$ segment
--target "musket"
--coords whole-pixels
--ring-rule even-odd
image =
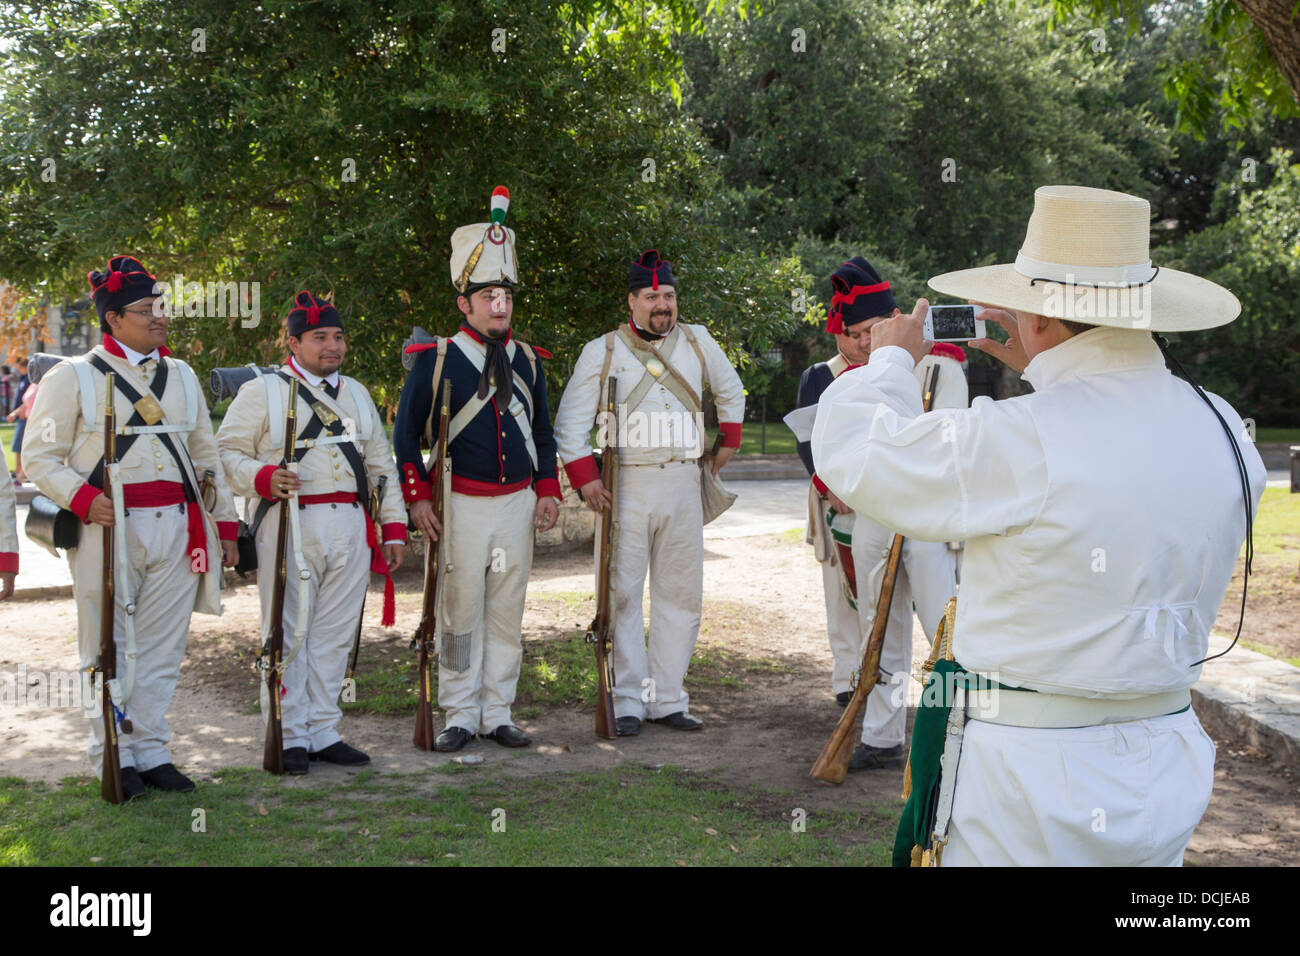
[[[425,541],[425,572],[422,617],[409,645],[418,650],[419,693],[413,742],[416,747],[425,751],[434,750],[435,738],[433,716],[433,657],[436,647],[439,579],[441,570],[438,553],[445,551],[447,528],[445,513],[447,508],[446,491],[449,485],[451,463],[448,456],[447,443],[450,416],[451,382],[444,379],[442,393],[437,448],[431,480],[433,513],[443,530],[439,541]]]
[[[901,534],[895,534],[890,547],[872,626],[851,698],[810,772],[811,777],[838,785],[844,782],[854,745],[859,735],[861,714],[870,693],[879,682],[879,662],[891,607],[904,539]],[[923,389],[923,412],[931,411],[940,367],[936,364],[929,369]]]
[[[296,505],[291,497],[281,500],[277,520],[276,550],[274,564],[275,577],[270,613],[270,627],[267,644],[264,648],[261,665],[265,672],[266,687],[269,697],[263,764],[264,770],[279,775],[285,774],[281,714],[281,693],[284,634],[283,616],[287,571],[287,548],[289,509]],[[285,441],[283,458],[279,467],[285,468],[293,458],[296,440],[296,406],[299,381],[294,376],[290,381],[284,433]]]
[[[586,634],[586,641],[594,646],[598,681],[595,720],[595,736],[613,740],[617,735],[613,701],[614,678],[612,664],[614,617],[614,586],[612,561],[615,544],[615,512],[618,493],[619,464],[617,442],[616,379],[612,375],[608,380],[604,424],[606,438],[602,452],[602,481],[612,500],[600,517],[597,533],[601,548],[596,577],[596,614]]]
[[[125,800],[122,784],[116,715],[110,683],[115,681],[117,655],[114,631],[115,607],[115,525],[101,526],[103,548],[102,563],[100,642],[101,705],[104,728],[104,749],[101,779],[101,797],[112,804],[122,804]],[[104,495],[111,495],[110,469],[116,459],[114,398],[115,376],[112,372],[106,374],[104,450]],[[124,729],[130,733],[129,722]]]
[[[378,524],[380,520],[381,509],[387,481],[387,475],[381,475],[368,503],[367,519],[373,524]],[[354,676],[360,647],[365,604],[365,594],[363,599],[359,615],[353,644],[348,663],[346,677],[351,680]]]

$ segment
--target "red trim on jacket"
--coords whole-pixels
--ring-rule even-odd
[[[127,357],[120,344],[110,334],[103,334],[102,344],[106,351],[110,354],[127,361]],[[167,357],[171,355],[171,350],[164,346],[157,347],[160,357]]]
[[[738,422],[719,422],[719,430],[723,437],[722,447],[739,448],[741,445],[741,439],[743,424]]]
[[[277,469],[277,465],[266,465],[259,470],[254,481],[255,489],[258,495],[265,499],[275,501],[275,497],[271,489],[271,478],[273,474]]]
[[[15,552],[0,552],[0,573],[17,573],[19,570],[19,554]]]
[[[220,520],[217,524],[219,540],[233,542],[237,540],[238,534],[238,521],[232,521],[222,522]]]
[[[423,500],[432,500],[432,486],[430,481],[420,479],[414,463],[403,463],[401,484],[404,500],[409,504]]]
[[[399,522],[391,522],[382,524],[382,533],[384,542],[405,542],[407,539],[407,528],[405,523]]]
[[[575,489],[579,489],[592,481],[600,479],[601,475],[595,463],[594,455],[589,455],[568,463],[564,466],[571,485]]]
[[[952,343],[944,342],[936,342],[932,348],[930,354],[945,356],[951,358],[960,363],[966,361],[966,353],[961,347]]]
[[[78,515],[84,524],[89,524],[88,513],[89,508],[94,499],[101,494],[101,490],[85,482],[70,501],[69,509]]]
[[[548,478],[540,478],[535,481],[534,490],[539,498],[546,497],[551,497],[561,501],[562,498],[561,487],[558,479]]]
[[[827,495],[829,489],[819,477],[819,476],[814,473],[811,480],[814,487],[822,497]]]

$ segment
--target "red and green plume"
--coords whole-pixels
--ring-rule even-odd
[[[508,189],[503,186],[497,186],[492,193],[490,202],[491,218],[492,223],[499,225],[503,223],[509,206],[510,198]]]

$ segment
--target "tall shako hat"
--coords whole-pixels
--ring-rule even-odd
[[[950,272],[928,280],[934,290],[987,305],[1089,324],[1154,331],[1187,331],[1212,328],[1231,322],[1240,312],[1240,303],[1230,291],[1204,278],[1152,264],[1149,251],[1150,207],[1145,199],[1115,191],[1071,185],[1039,186],[1025,237],[1015,262]]]
[[[132,256],[121,255],[110,258],[106,273],[95,270],[88,273],[88,279],[92,292],[92,297],[101,323],[107,311],[118,311],[134,302],[160,294],[155,277],[146,270],[139,260]]]
[[[831,277],[833,293],[828,313],[826,332],[830,334],[843,334],[844,327],[879,316],[891,314],[896,306],[888,281],[883,281],[872,265],[861,256],[855,256],[835,270]]]
[[[656,249],[643,252],[640,257],[631,263],[629,270],[629,293],[647,287],[657,290],[660,285],[676,286],[670,263],[662,259]]]
[[[343,328],[340,314],[331,302],[317,297],[305,290],[295,296],[293,309],[289,313],[287,323],[288,336],[293,337],[301,337],[304,333],[313,329],[331,327]]]
[[[452,251],[450,261],[451,280],[458,293],[468,295],[481,288],[492,286],[519,287],[515,232],[503,225],[509,205],[509,190],[503,186],[497,186],[492,192],[490,200],[490,222],[463,226],[455,230],[451,238]]]

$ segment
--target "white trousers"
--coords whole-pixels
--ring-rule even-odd
[[[980,721],[967,721],[958,770],[949,841],[942,858],[942,866],[1177,866],[1211,797],[1215,748],[1191,709],[1181,713],[1147,720],[1060,730],[1000,726]]]
[[[338,726],[342,715],[339,699],[369,577],[370,551],[366,543],[365,512],[358,504],[324,503],[299,508],[303,560],[310,573],[308,588],[310,613],[302,647],[288,665],[282,678],[281,719],[284,748],[304,747],[315,753],[341,740]],[[268,639],[275,578],[274,568],[278,518],[277,507],[273,506],[262,521],[256,539],[263,647]],[[299,605],[299,579],[291,525],[286,526],[286,582],[283,612],[284,643],[282,660],[292,652]],[[269,703],[264,681],[261,694],[264,717]]]
[[[700,629],[703,585],[703,523],[699,466],[694,462],[673,461],[662,465],[624,466],[619,473],[618,536],[615,558],[614,702],[616,715],[655,719],[677,712],[688,712],[689,698],[683,684]],[[650,580],[650,619],[648,645],[642,608],[647,572]]]
[[[445,588],[439,643],[439,673],[438,704],[446,712],[446,726],[458,726],[472,733],[488,733],[513,722],[511,715],[522,661],[522,619],[533,554],[536,493],[530,488],[494,498],[451,493],[449,505],[447,572],[440,585]]]
[[[821,563],[827,619],[828,640],[833,659],[832,682],[832,694],[850,691],[852,675],[860,665],[862,641],[861,625],[858,612],[849,602],[839,557],[828,525],[825,536],[832,541],[832,557]],[[849,516],[839,516],[839,520],[848,523],[853,518]]]
[[[902,744],[905,738],[907,693],[912,664],[912,627],[913,605],[926,636],[932,643],[947,602],[956,593],[955,562],[946,544],[905,539],[880,657],[880,683],[870,692],[865,706],[861,742],[873,747],[888,748]],[[876,617],[876,606],[894,532],[860,514],[854,524],[852,548],[858,583],[858,610],[861,636],[855,669],[859,664]]]
[[[124,709],[133,726],[133,733],[118,732],[119,765],[145,771],[172,762],[167,746],[171,735],[165,716],[175,689],[187,642],[189,625],[201,576],[191,570],[185,506],[131,509],[119,534],[125,533],[135,602],[136,669],[133,689]],[[91,668],[99,658],[103,534],[100,525],[81,526],[79,546],[68,551],[78,617],[78,645],[82,668]],[[124,682],[127,675],[124,595],[119,587],[115,594],[115,635],[117,655],[117,679]],[[102,716],[97,709],[90,719],[91,733],[87,753],[97,777],[102,771],[104,738]]]

